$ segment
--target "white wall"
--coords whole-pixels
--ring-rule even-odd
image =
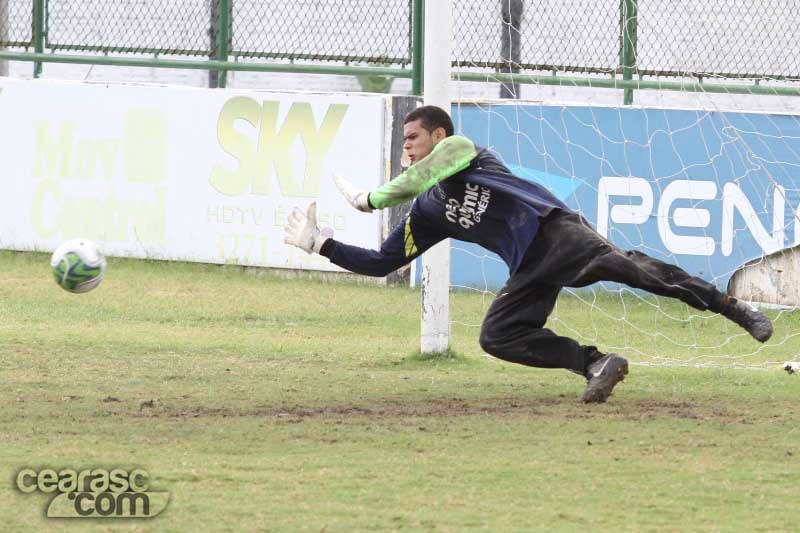
[[[360,188],[373,189],[384,181],[385,100],[383,96],[244,91],[0,79],[0,229],[0,248],[51,251],[63,240],[78,237],[98,241],[107,255],[338,271],[325,257],[308,255],[282,242],[287,216],[294,206],[304,210],[316,200],[320,225],[333,228],[337,237],[362,247],[378,248],[381,237],[381,216],[357,212],[336,192],[332,173],[346,175]]]

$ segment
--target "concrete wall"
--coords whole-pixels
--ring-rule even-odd
[[[800,306],[800,247],[793,247],[776,253],[760,259],[746,265],[732,276],[729,286],[729,292],[739,298],[744,300],[770,304],[794,307]]]

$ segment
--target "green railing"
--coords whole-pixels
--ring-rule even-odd
[[[633,103],[633,90],[646,89],[788,95],[800,95],[800,49],[792,35],[800,24],[800,6],[778,0],[709,0],[677,6],[672,0],[454,0],[454,77],[460,80],[515,84],[525,83],[624,89],[624,104]],[[229,70],[412,78],[412,93],[422,93],[423,0],[108,0],[0,0],[0,60],[32,61],[34,76],[40,76],[45,62],[197,69],[210,71],[210,85],[225,87]]]
[[[421,23],[421,17],[412,19],[412,13],[422,13],[422,0],[354,0],[346,2],[320,2],[301,1],[265,2],[258,0],[87,0],[0,0],[0,59],[34,62],[34,76],[40,76],[43,62],[200,69],[218,72],[215,85],[225,87],[227,70],[392,76],[416,78],[415,86],[422,88],[413,58],[412,36],[421,43],[421,36],[415,37],[414,21]]]

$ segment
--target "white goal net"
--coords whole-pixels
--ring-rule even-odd
[[[781,2],[680,2],[682,9],[665,0],[624,0],[620,2],[503,0],[481,4],[454,2],[454,119],[456,130],[493,151],[520,177],[542,183],[622,249],[634,249],[675,265],[767,310],[775,323],[775,337],[762,346],[736,325],[713,313],[697,311],[680,302],[609,283],[563,291],[547,326],[584,344],[627,354],[639,364],[772,368],[796,357],[800,344],[792,311],[800,302],[800,259],[794,249],[800,242],[800,49],[789,37],[800,22],[800,10]],[[473,342],[487,308],[509,274],[502,260],[478,247],[454,241],[451,258],[451,329],[454,343]],[[486,81],[495,82],[497,100],[485,100]]]

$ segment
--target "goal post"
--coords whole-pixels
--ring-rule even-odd
[[[448,350],[450,339],[450,303],[449,299],[450,277],[450,258],[451,248],[449,238],[428,250],[422,257],[422,312],[420,349],[422,353],[444,352]],[[451,105],[450,90],[451,53],[453,41],[452,32],[452,0],[430,0],[425,2],[424,31],[425,38],[424,59],[424,104],[435,105],[449,111]]]

